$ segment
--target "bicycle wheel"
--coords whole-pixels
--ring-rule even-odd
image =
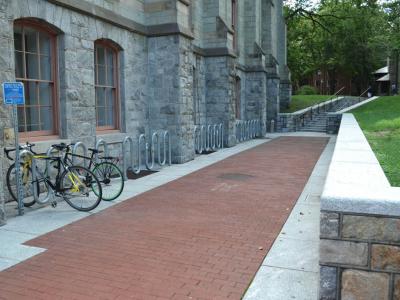
[[[87,168],[79,166],[72,166],[63,172],[60,178],[60,191],[65,201],[72,207],[80,211],[89,211],[97,207],[101,200],[102,195],[101,184],[97,177]]]
[[[20,175],[21,179],[20,181],[22,185],[23,199],[23,203],[25,207],[29,207],[36,203],[33,195],[32,172],[30,167],[24,167],[24,163],[20,163]],[[16,174],[15,163],[10,165],[7,171],[6,178],[6,182],[9,193],[13,199],[13,200],[18,201],[17,197],[17,193]],[[39,182],[37,182],[37,187],[39,192]]]
[[[102,199],[106,201],[111,201],[117,198],[122,193],[124,186],[124,179],[123,175],[121,171],[116,164],[109,162],[105,161],[100,163],[93,168],[93,172],[97,177],[101,183],[102,191]]]

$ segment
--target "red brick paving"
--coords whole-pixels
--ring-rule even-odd
[[[0,299],[9,299],[240,299],[251,281],[300,194],[317,160],[327,142],[325,138],[297,138],[284,137],[239,154],[98,213],[28,242],[27,244],[49,249],[43,253],[0,273]]]

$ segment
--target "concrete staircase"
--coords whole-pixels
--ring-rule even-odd
[[[313,119],[306,122],[303,126],[298,129],[298,131],[309,132],[326,132],[327,122],[327,113],[325,112],[321,112],[313,117]]]

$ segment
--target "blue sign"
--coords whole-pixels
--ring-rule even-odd
[[[23,83],[19,82],[6,82],[2,84],[3,90],[4,103],[7,105],[21,105],[25,104],[25,100],[24,87]]]

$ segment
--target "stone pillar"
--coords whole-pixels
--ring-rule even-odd
[[[290,104],[292,92],[292,86],[290,80],[281,80],[280,83],[280,107],[281,109],[288,108]]]
[[[171,36],[152,37],[148,39],[148,51],[149,58],[148,75],[149,81],[148,86],[150,127],[152,131],[161,129],[169,131],[171,135],[172,149],[172,158],[174,163],[183,163],[188,161],[194,159],[194,143],[193,100],[193,90],[192,86],[193,82],[193,54],[190,50],[190,40],[180,35],[169,35]]]
[[[235,105],[234,84],[235,80],[234,63],[234,58],[227,56],[220,56],[216,57],[208,57],[205,59],[206,63],[206,91],[207,113],[207,124],[216,124],[223,123],[225,135],[224,137],[225,145],[229,147],[236,145],[235,128]]]
[[[74,30],[71,30],[71,34],[59,40],[63,44],[59,48],[64,50],[59,52],[60,60],[59,72],[60,80],[60,111],[65,112],[60,114],[61,122],[59,137],[82,141],[87,145],[94,145],[96,133],[96,115],[95,100],[94,77],[94,44],[89,35],[89,21],[88,17],[80,15],[73,19],[71,25]]]
[[[264,71],[257,72],[246,72],[245,75],[245,116],[246,120],[256,119],[261,121],[262,127],[261,133],[263,137],[266,133],[267,105],[267,73]]]
[[[270,130],[271,122],[273,119],[275,124],[277,124],[277,118],[279,111],[279,105],[280,83],[280,79],[278,75],[276,74],[269,74],[267,77],[267,130]]]
[[[12,138],[8,140],[5,139],[5,130],[11,130],[13,133],[11,115],[12,117],[12,111],[10,107],[4,105],[4,101],[2,93],[2,89],[0,89],[0,167],[0,171],[2,171],[3,176],[1,176],[0,185],[0,226],[6,223],[5,203],[6,201],[6,176],[4,176],[9,165],[8,159],[4,157],[4,147],[14,145],[14,139]],[[0,47],[0,70],[1,68],[0,77],[0,82],[15,81],[14,58],[13,25],[13,21],[8,19],[8,18],[4,13],[6,6],[2,5],[0,7],[0,22],[1,26]]]

